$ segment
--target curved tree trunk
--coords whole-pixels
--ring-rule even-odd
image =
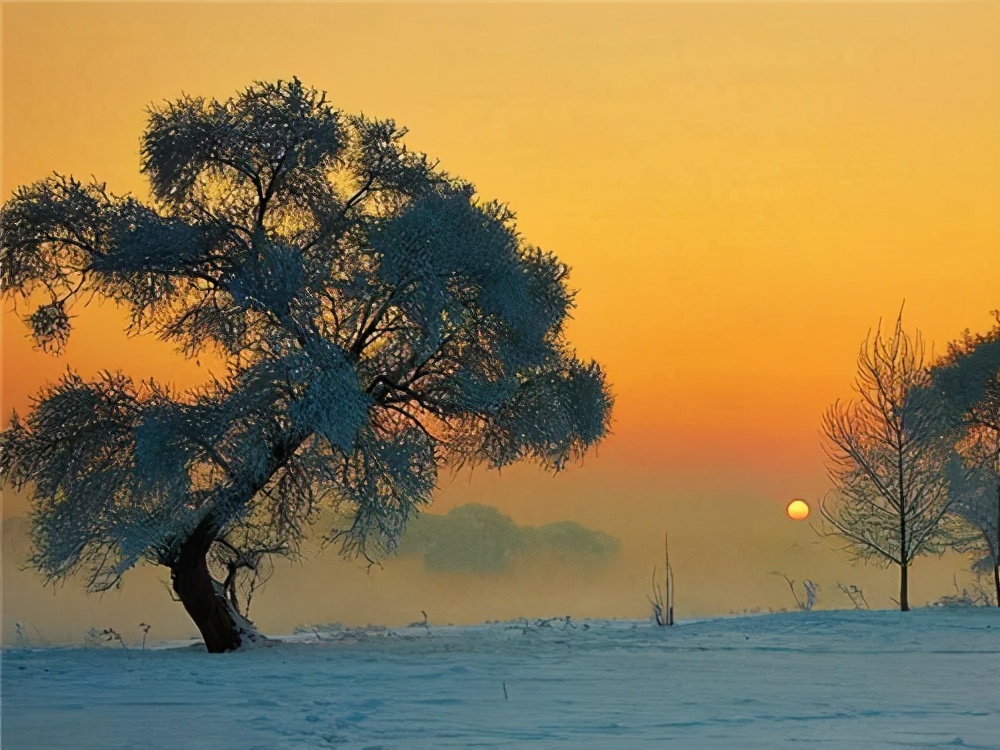
[[[234,612],[210,574],[206,557],[212,543],[211,522],[206,518],[183,544],[176,562],[170,567],[173,588],[191,618],[198,628],[210,653],[220,653],[238,649],[247,635],[237,619],[238,615]]]
[[[181,547],[176,560],[170,565],[173,589],[198,628],[210,653],[219,653],[239,649],[245,642],[262,638],[250,622],[237,611],[227,598],[225,588],[211,577],[206,558],[217,531],[215,521],[209,513],[199,524]],[[252,485],[233,481],[219,500],[222,505],[247,503],[291,457],[311,433],[305,431],[284,435],[271,447],[272,461],[268,467]]]

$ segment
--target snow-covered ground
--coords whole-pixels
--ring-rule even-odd
[[[806,612],[681,622],[671,630],[633,621],[499,623],[479,626],[352,630],[321,628],[260,649],[211,657],[196,647],[124,650],[117,644],[91,649],[14,649],[2,653],[2,747],[6,750],[118,749],[265,750],[328,748],[683,748],[877,748],[1000,747],[1000,610],[953,609],[910,612]]]

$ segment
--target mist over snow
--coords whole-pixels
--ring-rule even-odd
[[[314,537],[301,561],[276,560],[274,576],[255,594],[249,615],[265,634],[291,632],[297,625],[338,622],[351,627],[374,623],[393,627],[421,620],[425,611],[432,625],[470,624],[523,617],[648,618],[653,566],[662,564],[662,527],[636,521],[599,526],[596,518],[580,524],[526,520],[503,508],[498,515],[485,511],[421,515],[403,540],[404,554],[390,556],[371,568],[364,559],[342,559],[331,546],[322,551]],[[897,581],[891,570],[852,565],[844,555],[821,544],[807,527],[786,522],[776,528],[765,519],[735,516],[744,543],[718,546],[715,529],[694,522],[671,524],[671,560],[675,570],[677,617],[686,618],[796,607],[782,572],[795,581],[800,593],[803,580],[811,579],[820,585],[817,609],[851,608],[851,601],[837,589],[837,581],[860,586],[873,608],[890,608]],[[141,642],[140,623],[151,623],[150,644],[198,635],[182,606],[168,595],[169,580],[162,569],[144,564],[126,574],[122,587],[99,595],[87,594],[77,578],[46,587],[39,573],[25,567],[30,548],[28,519],[16,516],[3,521],[3,646],[81,645],[90,629],[115,628],[131,647]],[[916,602],[928,603],[971,586],[967,558],[955,554],[921,560],[913,575]],[[425,542],[444,542],[444,534],[508,528],[506,516],[518,531],[506,539],[523,545],[515,555],[509,545],[480,544],[495,572],[476,572],[463,563],[463,549],[478,543],[458,537],[446,541],[427,561]],[[536,540],[571,529],[575,544],[542,544]],[[621,540],[620,552],[611,554],[612,538]],[[471,521],[479,512],[487,519],[481,527]],[[507,560],[503,570],[495,570],[499,560]]]

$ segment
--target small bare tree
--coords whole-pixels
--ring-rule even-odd
[[[942,552],[948,542],[942,522],[950,506],[944,470],[948,454],[942,441],[935,438],[934,402],[924,399],[907,399],[910,393],[925,386],[929,377],[924,367],[924,347],[919,331],[913,339],[902,330],[902,310],[889,337],[885,337],[880,327],[864,341],[858,359],[857,398],[847,403],[838,401],[826,411],[822,423],[828,473],[835,489],[819,506],[828,533],[842,537],[858,559],[900,567],[900,610],[909,611],[908,586],[909,567],[915,558],[924,554]]]
[[[787,583],[799,610],[811,611],[818,600],[819,584],[809,579],[804,580],[802,584],[804,595],[800,597],[795,587],[796,581],[783,574],[780,574]]]
[[[672,626],[674,622],[674,597],[673,574],[669,559],[668,536],[665,532],[665,556],[664,577],[662,583],[659,579],[657,568],[654,567],[652,582],[653,597],[649,599],[653,607],[655,620],[659,626]]]
[[[869,610],[870,606],[867,601],[861,588],[854,584],[845,584],[838,581],[837,583],[838,589],[846,595],[852,603],[855,609],[862,609]]]

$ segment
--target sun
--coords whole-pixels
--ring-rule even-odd
[[[798,521],[805,520],[810,514],[810,506],[803,500],[798,498],[793,500],[786,506],[786,514],[790,519]]]

